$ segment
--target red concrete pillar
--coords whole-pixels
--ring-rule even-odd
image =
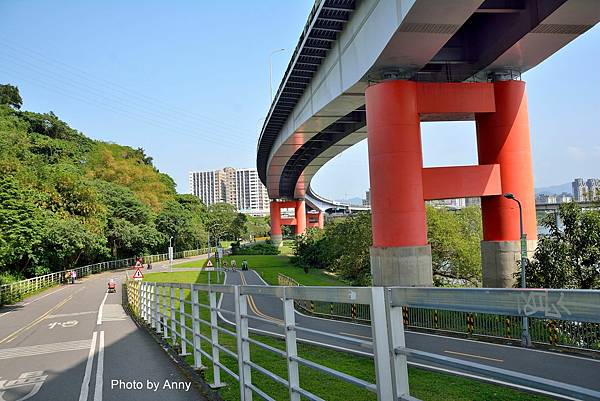
[[[270,208],[271,230],[271,239],[274,244],[278,246],[282,243],[281,217],[280,206],[278,202],[274,200],[270,202]]]
[[[295,217],[296,221],[295,232],[296,235],[304,234],[306,230],[307,218],[306,211],[305,202],[302,198],[301,200],[296,200],[295,209]]]
[[[476,114],[477,140],[479,164],[499,164],[503,193],[510,192],[521,202],[523,209],[524,230],[529,241],[528,248],[532,252],[536,245],[537,227],[530,141],[525,81],[502,81],[494,83],[494,91],[496,112]],[[514,281],[512,275],[517,267],[520,248],[519,211],[516,202],[500,196],[482,197],[482,210],[483,232],[482,255],[484,287],[511,287]]]
[[[422,182],[422,155],[417,96],[417,83],[410,81],[388,81],[368,87],[366,91],[366,103],[368,138],[369,171],[370,177],[373,241],[371,252],[371,265],[374,285],[431,285],[432,278],[431,267],[431,251],[427,241],[426,218]]]
[[[324,227],[324,213],[323,211],[319,211],[318,216],[318,228],[323,229]]]

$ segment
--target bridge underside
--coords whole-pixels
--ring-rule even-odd
[[[482,246],[485,286],[510,286],[518,248],[518,225],[516,204],[499,196],[503,192],[513,192],[524,204],[525,230],[531,237],[530,250],[535,244],[535,214],[524,88],[519,96],[514,88],[521,84],[520,74],[534,67],[596,24],[600,18],[600,2],[593,0],[467,0],[459,2],[376,0],[318,0],[315,5],[264,125],[257,152],[257,167],[271,199],[283,201],[307,200],[309,204],[326,202],[311,202],[310,182],[319,169],[336,155],[368,136],[372,196],[378,196],[380,201],[372,201],[374,245],[372,252],[374,265],[380,264],[390,277],[373,278],[378,282],[430,285],[432,272],[421,274],[420,264],[431,266],[423,216],[424,200],[468,196],[482,196],[484,239]],[[420,144],[419,121],[476,120],[480,166],[422,169],[420,146],[389,158],[386,167],[378,166],[374,152],[376,127],[391,118],[386,113],[405,115],[406,110],[369,100],[369,95],[390,86],[393,81],[415,88],[399,90],[390,98],[410,96],[416,111],[411,114],[409,136]],[[397,127],[390,127],[382,137],[382,155],[391,153],[395,141],[407,136],[405,120]],[[387,196],[380,188],[397,187],[399,197]],[[398,240],[398,231],[411,238],[407,243]],[[508,149],[499,138],[504,138],[519,150]],[[415,273],[393,273],[394,269],[414,269]],[[519,124],[504,119],[512,111]],[[391,244],[377,242],[382,237],[393,238]],[[391,173],[396,177],[382,183],[381,178]],[[404,192],[400,189],[407,178],[410,184]],[[421,247],[410,251],[405,247]]]

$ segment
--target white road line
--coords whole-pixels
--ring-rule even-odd
[[[102,323],[102,319],[103,309],[105,302],[107,298],[108,293],[105,293],[105,295],[100,305],[98,312],[97,325],[103,324]]]
[[[94,314],[97,312],[95,311],[85,311],[87,312],[83,312],[69,313],[63,314],[47,315],[45,319],[57,318],[64,317],[76,316],[90,314]]]
[[[99,340],[96,375],[94,397],[94,401],[102,401],[103,379],[103,373],[104,351],[104,331],[100,332]]]
[[[19,347],[4,349],[0,350],[0,359],[6,359],[23,357],[46,354],[50,353],[77,350],[81,350],[90,348],[90,339],[85,340],[81,340],[57,343],[43,344],[39,345]]]
[[[475,358],[492,361],[497,362],[505,362],[501,359],[500,359],[488,357],[477,355],[448,350],[443,351],[447,353],[466,357]]]
[[[89,390],[90,381],[93,361],[97,336],[97,332],[93,332],[90,350],[89,352],[84,375],[80,392],[79,401],[87,401]]]
[[[12,312],[12,310],[10,311],[5,312],[1,314],[0,313],[0,317],[4,316]]]

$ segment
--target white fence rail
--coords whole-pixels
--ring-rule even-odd
[[[12,303],[17,301],[28,294],[65,282],[65,271],[60,271],[7,284],[0,285],[0,305]],[[128,267],[135,265],[137,258],[122,259],[97,263],[71,269],[67,271],[75,270],[78,278],[104,271]],[[185,258],[205,254],[208,249],[197,249],[178,252],[174,254],[174,259]],[[149,255],[140,257],[143,263],[154,263],[168,260],[168,254]]]
[[[600,322],[600,291],[545,290],[459,289],[358,287],[296,287],[244,286],[138,282],[128,281],[127,286],[127,299],[132,310],[185,355],[192,352],[194,368],[212,368],[213,387],[223,386],[222,372],[239,382],[241,401],[251,401],[255,395],[265,400],[274,401],[273,396],[253,383],[252,374],[256,372],[287,388],[290,401],[304,399],[319,401],[323,399],[301,385],[300,365],[375,393],[378,400],[415,400],[409,393],[407,357],[413,358],[478,374],[482,376],[582,400],[600,400],[600,392],[538,377],[408,348],[405,346],[402,307],[435,305],[439,308],[501,314],[509,313],[522,316],[546,316],[561,311],[562,318],[583,322]],[[368,305],[372,322],[371,328],[372,342],[300,326],[295,320],[294,301],[305,299],[318,301]],[[343,339],[360,345],[370,352],[373,359],[376,381],[372,383],[299,356],[297,332],[306,332],[328,338]],[[278,328],[280,337],[285,341],[285,351],[250,337],[250,322],[267,323]],[[287,378],[282,377],[254,361],[250,352],[250,344],[285,360],[287,368]],[[254,302],[253,297],[270,297],[273,303],[281,303],[281,319],[276,323],[249,312]],[[221,356],[236,360],[236,368],[222,362]],[[229,347],[220,343],[220,335],[231,338]],[[204,361],[210,361],[212,366],[205,367]]]

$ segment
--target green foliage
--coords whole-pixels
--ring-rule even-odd
[[[22,99],[19,92],[18,88],[16,86],[8,85],[9,84],[4,85],[0,84],[0,105],[7,105],[15,109],[20,109],[22,105]]]
[[[266,242],[259,242],[247,245],[241,245],[238,243],[232,244],[232,255],[280,255],[280,250],[269,241]]]
[[[165,252],[170,236],[174,236],[177,249],[185,249],[205,245],[207,235],[203,224],[207,214],[206,207],[196,198],[190,195],[176,195],[174,182],[168,175],[160,173],[152,164],[152,158],[141,148],[133,148],[89,139],[63,122],[52,112],[42,114],[19,110],[21,103],[17,88],[8,85],[0,85],[0,276],[3,282],[104,260],[109,257],[129,257],[145,253]]]
[[[330,270],[353,285],[371,285],[370,266],[370,248],[372,243],[371,224],[371,216],[367,213],[359,213],[340,219],[336,219],[323,230],[314,228],[308,229],[304,235],[296,237],[294,244],[294,255],[293,262],[306,270],[313,268]],[[478,286],[481,281],[480,242],[482,237],[481,212],[479,208],[466,208],[456,212],[428,207],[427,212],[429,241],[432,249],[434,284],[439,286],[450,285]]]
[[[431,246],[432,254],[432,265],[434,282],[436,286],[479,286],[482,281],[480,251],[480,243],[482,239],[481,209],[477,207],[470,207],[455,211],[427,206],[426,212],[427,216],[428,240]]]
[[[560,204],[559,215],[563,227],[559,226],[554,215],[547,215],[540,223],[549,230],[549,234],[539,237],[538,246],[532,259],[527,266],[526,276],[527,286],[535,288],[561,288],[594,289],[600,288],[600,210],[582,210],[580,206],[575,203]],[[520,271],[515,275],[520,283]]]
[[[295,263],[307,270],[312,267],[328,269],[353,285],[371,285],[369,249],[372,243],[371,224],[371,216],[367,213],[358,213],[342,219],[335,220],[330,224],[326,225],[324,231],[315,228],[307,230],[306,234],[297,237],[294,245]]]
[[[226,203],[215,203],[208,207],[207,215],[204,221],[207,231],[210,233],[211,243],[216,244],[218,240],[231,240],[236,241],[247,236],[247,226],[246,228],[247,219],[246,215],[237,212],[233,205]]]
[[[268,236],[270,229],[269,221],[269,217],[257,217],[249,215],[247,217],[246,224],[247,238],[243,238],[249,240],[257,237],[261,237]]]

